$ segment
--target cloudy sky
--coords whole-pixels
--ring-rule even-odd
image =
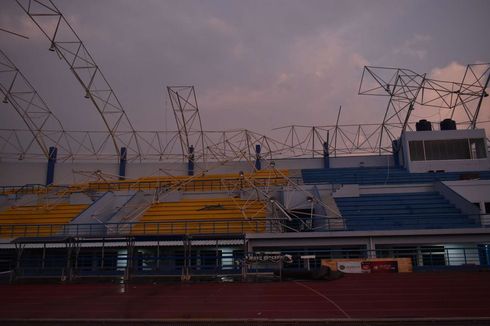
[[[380,122],[386,100],[357,95],[363,65],[402,67],[441,78],[460,80],[466,63],[490,62],[490,42],[486,39],[490,28],[490,1],[410,0],[363,1],[215,0],[138,0],[86,0],[82,1],[64,0],[55,2],[82,39],[112,86],[137,130],[175,130],[175,125],[165,91],[167,85],[194,85],[196,89],[204,130],[243,128],[264,132],[276,127],[293,124],[312,125],[334,124],[339,105],[343,108],[342,123]],[[24,73],[69,130],[102,130],[103,126],[94,108],[83,97],[84,93],[65,63],[59,60],[53,52],[48,51],[49,43],[13,0],[1,0],[0,5],[0,27],[29,36],[28,40],[0,32],[0,47]],[[0,128],[22,126],[19,117],[2,107]],[[482,119],[490,119],[489,109],[482,113]]]

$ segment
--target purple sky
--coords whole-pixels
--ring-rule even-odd
[[[213,1],[87,0],[81,1],[65,0],[55,2],[82,39],[114,89],[137,130],[175,130],[175,125],[164,88],[168,85],[192,85],[196,87],[204,130],[242,128],[265,132],[272,128],[292,124],[317,125],[334,124],[338,106],[343,105],[343,123],[381,122],[387,99],[357,95],[363,65],[404,67],[439,78],[460,80],[464,64],[490,61],[490,44],[486,39],[490,26],[490,1],[436,1],[291,1],[283,0]],[[64,63],[48,50],[50,44],[13,0],[5,0],[0,3],[0,27],[30,36],[29,41],[0,32],[0,46],[25,74],[68,129],[83,130],[104,130],[96,110],[83,98],[83,91]],[[21,121],[13,112],[1,110],[0,128],[11,127],[23,128]],[[490,110],[487,102],[480,119],[490,120]],[[428,116],[421,112],[415,112],[421,117]]]

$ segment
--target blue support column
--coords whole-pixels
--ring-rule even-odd
[[[256,156],[255,165],[255,169],[257,170],[261,170],[261,154],[260,156],[261,151],[261,147],[258,143],[255,148]]]
[[[324,168],[326,169],[330,168],[329,153],[328,144],[329,143],[325,142],[323,144],[323,154]]]
[[[193,176],[194,174],[194,158],[195,160],[194,151],[194,147],[191,145],[188,149],[188,154],[189,152],[188,159],[188,176]]]
[[[57,148],[55,147],[49,147],[47,172],[46,177],[46,185],[50,185],[53,184],[54,178],[55,166],[57,158]]]
[[[127,153],[127,149],[126,147],[122,147],[120,150],[120,154],[119,173],[119,180],[125,180],[126,174]]]
[[[395,167],[398,168],[400,167],[400,142],[396,139],[392,141],[392,147],[394,163]]]

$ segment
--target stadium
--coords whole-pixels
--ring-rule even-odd
[[[123,319],[141,323],[240,324],[247,320],[265,325],[334,324],[350,325],[387,323],[459,325],[488,323],[490,244],[490,164],[487,122],[480,118],[488,107],[490,63],[467,64],[463,80],[437,80],[405,68],[364,66],[358,94],[382,97],[386,109],[378,124],[340,124],[341,108],[335,124],[319,126],[291,126],[278,129],[274,137],[248,130],[203,130],[195,86],[168,86],[165,91],[178,130],[136,131],[111,86],[64,14],[49,0],[36,7],[29,1],[17,3],[44,35],[47,44],[81,85],[84,99],[94,106],[107,129],[103,131],[67,131],[15,61],[0,50],[2,110],[16,110],[26,129],[0,129],[0,276],[2,293],[0,319],[12,324],[93,323],[122,323]],[[438,110],[441,120],[416,119],[412,113],[418,110]],[[53,34],[41,18],[49,14],[58,22]],[[369,294],[371,303],[359,298]],[[166,309],[158,305],[159,299],[164,300]]]

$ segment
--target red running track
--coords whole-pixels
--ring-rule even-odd
[[[205,318],[337,318],[405,318],[490,317],[490,272],[443,272],[437,273],[381,274],[348,275],[338,280],[328,282],[314,281],[296,281],[261,283],[209,283],[187,284],[129,284],[125,293],[120,286],[112,284],[30,285],[0,285],[0,319],[34,318],[85,319],[129,318],[134,319]]]

